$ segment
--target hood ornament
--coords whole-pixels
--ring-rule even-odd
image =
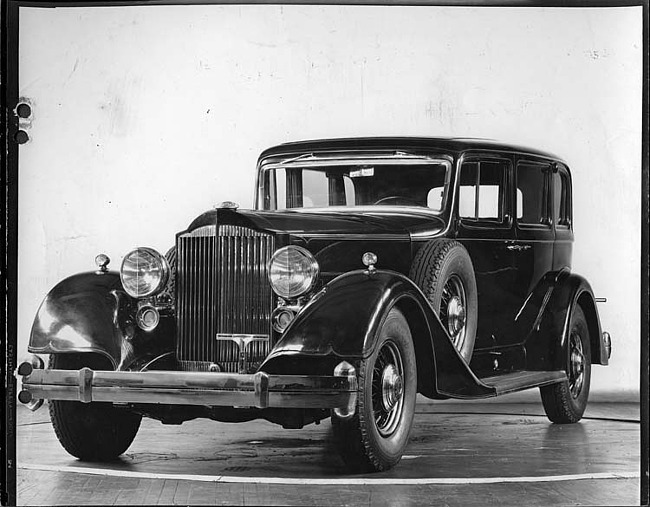
[[[239,204],[231,201],[224,201],[214,206],[214,209],[229,209],[236,210],[239,208]]]

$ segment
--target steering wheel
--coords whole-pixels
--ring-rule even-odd
[[[415,206],[421,206],[421,204],[413,199],[407,197],[401,196],[388,196],[380,199],[375,202],[374,205],[390,205],[390,204],[394,205]]]

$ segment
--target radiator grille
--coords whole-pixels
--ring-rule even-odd
[[[272,235],[239,226],[221,225],[203,227],[179,236],[177,240],[176,306],[177,310],[177,355],[181,368],[188,370],[206,370],[211,362],[217,364],[222,371],[237,372],[239,363],[239,346],[233,342],[217,340],[217,334],[260,334],[272,337],[270,319],[273,306],[273,294],[267,279],[267,263],[274,251],[275,243]],[[247,348],[247,363],[252,370],[268,355],[272,344],[268,342],[252,342]]]

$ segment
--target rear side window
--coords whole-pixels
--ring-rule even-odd
[[[550,226],[550,212],[549,205],[550,165],[533,162],[523,161],[518,164],[517,169],[516,214],[518,223],[523,225],[538,226]]]
[[[564,169],[560,169],[557,173],[553,175],[553,184],[554,188],[553,193],[553,218],[557,227],[570,227],[571,221],[571,204],[568,175]]]
[[[498,160],[469,161],[462,165],[459,189],[459,216],[467,220],[495,222],[503,222],[505,205],[505,195],[507,162]]]

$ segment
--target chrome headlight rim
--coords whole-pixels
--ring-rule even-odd
[[[303,247],[295,245],[287,245],[275,251],[267,265],[267,270],[269,282],[273,290],[280,297],[289,300],[298,298],[308,293],[314,289],[320,274],[320,268],[318,262],[310,251]],[[305,270],[308,274],[308,283],[303,283],[298,290],[292,291],[285,291],[274,282],[273,275],[273,269],[274,263],[278,262],[279,257],[284,254],[291,251],[295,252],[308,262]]]
[[[120,273],[120,279],[125,292],[130,296],[137,299],[141,299],[151,297],[157,295],[166,287],[170,277],[171,269],[168,261],[165,256],[153,248],[147,247],[138,247],[129,251],[124,257],[121,264]],[[151,286],[149,290],[142,292],[133,291],[129,287],[129,281],[125,272],[125,265],[132,255],[143,253],[151,256],[158,264],[161,274],[157,282]]]

